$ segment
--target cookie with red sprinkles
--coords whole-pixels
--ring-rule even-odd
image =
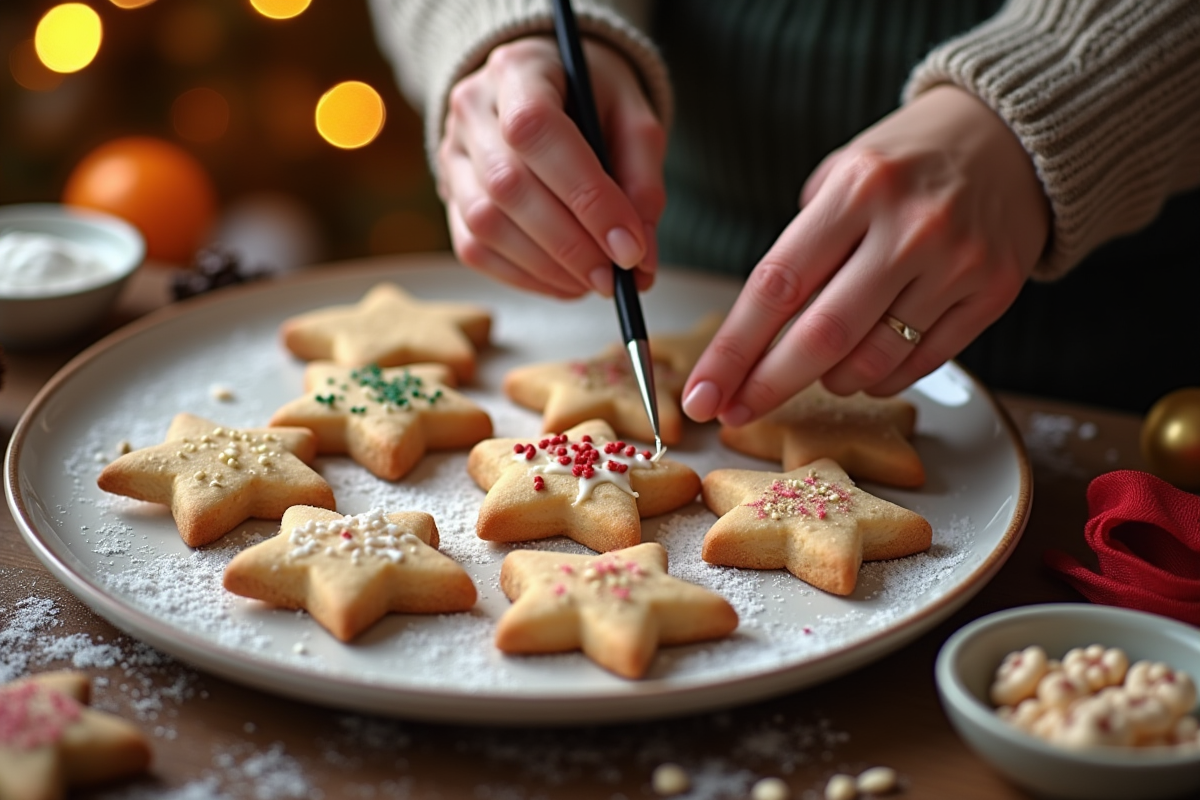
[[[476,483],[486,491],[475,530],[482,540],[508,542],[528,541],[564,535],[600,553],[631,546],[641,541],[641,519],[667,513],[695,500],[701,483],[693,469],[641,446],[618,438],[610,425],[602,420],[591,420],[559,433],[548,433],[532,439],[502,438],[484,440],[471,449],[467,470]]]
[[[596,556],[522,550],[514,551],[505,558],[501,570],[501,587],[513,604],[498,621],[495,639],[496,648],[508,654],[554,653],[580,650],[597,664],[622,677],[632,679],[644,677],[660,647],[722,638],[738,626],[738,616],[728,601],[716,593],[667,574],[667,551],[658,543],[645,543]]]
[[[92,786],[134,776],[146,770],[151,760],[151,752],[147,739],[137,727],[119,717],[89,708],[90,680],[81,672],[53,672],[25,678],[0,686],[0,797],[34,800],[51,800],[64,797],[68,789]]]
[[[928,521],[917,513],[870,494],[857,487],[843,469],[831,459],[822,459],[785,473],[732,469],[713,470],[702,480],[702,500],[719,518],[703,538],[701,557],[708,563],[754,569],[785,569],[817,588],[842,596],[854,592],[861,562],[900,558],[929,549],[933,531]]]

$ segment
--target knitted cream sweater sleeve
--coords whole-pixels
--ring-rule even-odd
[[[553,34],[553,13],[548,0],[369,0],[377,37],[385,54],[393,61],[401,90],[424,119],[426,151],[432,168],[436,171],[436,149],[441,136],[447,98],[453,84],[482,65],[490,51],[498,45],[529,34]],[[645,33],[647,10],[640,0],[574,0],[573,6],[581,34],[604,41],[626,56],[638,72],[650,100],[664,125],[669,126],[673,112],[673,100],[665,64]]]
[[[937,84],[955,84],[977,95],[1005,120],[1032,158],[1054,214],[1051,240],[1034,275],[1046,279],[1061,276],[1099,244],[1150,223],[1169,194],[1200,183],[1200,0],[1010,0],[996,16],[971,31],[934,49],[912,73],[903,94],[906,101]]]

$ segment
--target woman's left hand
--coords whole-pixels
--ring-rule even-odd
[[[1050,209],[1030,157],[1001,118],[976,97],[954,86],[935,87],[876,124],[824,160],[804,186],[800,211],[751,274],[736,303],[689,378],[684,391],[684,410],[700,422],[718,416],[726,425],[741,425],[771,410],[817,379],[838,395],[863,390],[876,395],[893,395],[959,353],[1012,304],[1047,243]]]

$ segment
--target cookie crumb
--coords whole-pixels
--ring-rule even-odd
[[[116,450],[119,455],[125,455],[133,451],[132,444],[126,440],[122,440],[116,445]]]
[[[767,777],[759,780],[754,784],[751,790],[751,800],[789,800],[791,795],[789,785],[778,777]]]
[[[687,791],[690,786],[690,780],[685,770],[677,764],[667,762],[656,767],[652,775],[652,787],[655,793],[661,796],[671,796],[680,794]]]
[[[824,792],[825,800],[854,800],[857,796],[857,786],[855,778],[846,774],[836,774],[829,779]]]
[[[857,790],[862,793],[870,795],[880,795],[892,792],[897,786],[897,775],[894,769],[884,766],[878,766],[866,770],[859,775],[856,782]]]
[[[221,384],[214,384],[210,387],[209,394],[212,399],[222,402],[231,402],[237,398],[232,388]]]

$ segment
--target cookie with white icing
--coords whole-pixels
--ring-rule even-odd
[[[641,519],[670,512],[696,499],[700,485],[699,476],[688,466],[619,439],[606,421],[592,420],[559,434],[549,433],[533,438],[501,438],[485,440],[470,450],[467,472],[486,493],[475,528],[479,537],[487,541],[519,542],[565,535],[600,553],[631,546],[641,541]]]
[[[645,543],[596,556],[517,550],[506,556],[501,569],[501,588],[513,603],[498,622],[494,644],[505,653],[552,653],[580,650],[596,663],[622,677],[636,679],[645,675],[659,647],[714,639],[729,635],[738,625],[737,613],[721,595],[667,574],[667,552],[658,543]]]
[[[436,549],[439,541],[435,521],[429,514],[414,511],[385,513],[377,510],[347,517],[321,508],[298,506],[286,510],[278,535],[238,553],[225,570],[224,585],[227,591],[281,608],[305,610],[340,641],[352,640],[388,613],[446,613],[469,610],[476,601],[476,588],[462,567]]]

